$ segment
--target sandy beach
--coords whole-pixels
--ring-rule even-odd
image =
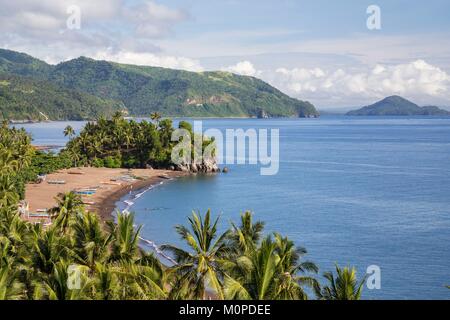
[[[60,193],[66,193],[75,190],[95,188],[96,192],[92,195],[83,195],[82,197],[86,204],[86,208],[90,211],[97,212],[103,221],[111,220],[113,217],[112,213],[115,207],[115,203],[122,197],[133,190],[138,190],[171,178],[176,178],[187,174],[185,173],[165,170],[143,169],[120,169],[96,168],[86,167],[63,170],[47,175],[46,180],[39,184],[27,184],[25,198],[29,205],[30,212],[36,212],[51,208],[56,205],[55,197]],[[121,181],[123,180],[111,181],[124,176],[132,176],[138,179],[131,181]],[[64,181],[66,184],[49,184],[48,181]]]

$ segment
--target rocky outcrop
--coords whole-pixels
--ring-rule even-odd
[[[219,168],[215,159],[205,159],[200,163],[187,163],[179,164],[174,166],[175,170],[178,171],[194,173],[216,173],[220,172],[220,168]]]
[[[262,119],[266,119],[270,118],[269,114],[264,110],[262,109],[258,109],[257,116],[257,118]]]

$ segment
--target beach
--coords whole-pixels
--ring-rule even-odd
[[[50,209],[56,205],[55,197],[60,193],[66,193],[77,190],[96,190],[93,194],[82,195],[82,198],[86,205],[87,210],[98,213],[103,221],[112,220],[116,202],[121,198],[132,191],[134,191],[151,186],[170,179],[186,175],[186,173],[166,170],[144,169],[121,169],[99,168],[86,167],[61,170],[57,172],[47,175],[45,181],[38,184],[27,184],[26,187],[25,199],[28,203],[30,213],[41,212]],[[61,184],[53,184],[54,181],[61,182]]]

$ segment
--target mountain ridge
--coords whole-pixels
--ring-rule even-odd
[[[29,55],[7,50],[0,49],[0,73],[10,74],[44,80],[56,85],[72,90],[89,94],[105,100],[112,100],[122,103],[133,116],[147,116],[153,112],[158,112],[165,116],[198,117],[258,117],[261,113],[271,117],[316,117],[320,115],[311,103],[292,98],[260,79],[219,71],[194,72],[157,67],[131,65],[94,59],[86,57],[81,57],[60,63],[56,65],[50,65]]]

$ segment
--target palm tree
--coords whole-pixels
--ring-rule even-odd
[[[365,276],[358,284],[355,268],[345,267],[342,270],[336,263],[336,278],[331,271],[324,274],[324,277],[328,280],[329,284],[321,289],[318,286],[316,289],[316,294],[320,300],[359,300],[361,297],[363,286],[365,282]]]
[[[20,163],[16,158],[16,156],[12,150],[12,149],[5,148],[5,149],[1,148],[3,149],[0,149],[0,174],[10,174],[14,172],[17,172],[20,168]]]
[[[186,298],[202,299],[205,298],[206,287],[210,287],[220,299],[224,298],[222,286],[223,273],[221,267],[223,257],[229,254],[229,248],[224,244],[229,232],[226,232],[218,236],[217,231],[218,217],[212,224],[210,210],[208,210],[203,220],[199,214],[193,212],[192,217],[188,218],[191,230],[184,226],[180,225],[176,227],[177,232],[190,248],[193,251],[189,252],[172,245],[165,245],[160,248],[171,253],[175,258],[177,265],[170,268],[170,273],[175,275],[174,289],[179,289],[179,292],[172,292],[171,298],[180,298],[179,294],[188,296]]]
[[[0,268],[0,300],[17,300],[22,299],[24,295],[23,292],[23,285],[18,281],[17,277],[17,273],[15,270],[11,270],[9,266],[4,266]]]
[[[159,122],[162,117],[160,113],[158,112],[153,112],[152,114],[151,112],[150,119],[153,121],[157,123]]]
[[[117,300],[119,296],[118,290],[120,290],[120,286],[118,282],[117,276],[110,265],[100,263],[96,263],[96,266],[94,278],[90,285],[92,285],[90,290],[92,294],[93,299],[98,300]]]
[[[110,221],[108,224],[112,238],[112,244],[111,253],[109,259],[110,261],[115,262],[121,261],[124,262],[130,262],[134,261],[139,251],[138,245],[139,241],[139,235],[141,228],[141,226],[135,230],[134,223],[134,214],[130,213],[118,213],[117,218],[117,225]]]
[[[241,254],[254,250],[257,246],[260,240],[262,232],[264,228],[264,223],[260,221],[253,223],[253,214],[249,211],[244,212],[246,213],[241,214],[241,223],[239,227],[232,223],[232,229],[230,234],[231,246],[235,248]]]
[[[50,212],[55,220],[54,227],[58,228],[64,232],[65,232],[72,220],[73,216],[83,210],[84,206],[81,197],[73,192],[70,192],[65,194],[61,193],[54,199],[57,201],[57,206],[51,209]]]
[[[11,207],[12,208],[6,208],[1,210],[0,229],[0,266],[3,265],[2,261],[6,261],[10,258],[13,258],[15,264],[25,264],[26,255],[24,251],[29,232],[28,224],[20,217],[20,215],[15,208]],[[4,264],[11,266],[14,264],[10,262]]]
[[[64,130],[64,136],[71,138],[71,137],[75,135],[75,131],[72,126],[68,125]]]
[[[55,263],[50,274],[46,277],[44,277],[43,283],[40,289],[41,299],[44,297],[48,298],[50,300],[79,300],[84,297],[85,293],[89,289],[91,284],[83,272],[76,275],[81,278],[75,280],[79,281],[80,288],[70,288],[68,284],[70,275],[69,272],[69,262],[61,260]]]
[[[141,265],[135,263],[121,262],[118,267],[115,268],[115,273],[117,276],[120,290],[118,291],[119,295],[119,299],[145,300],[166,299],[168,295],[167,292],[167,286],[163,278],[153,267]]]
[[[17,186],[14,180],[12,175],[4,174],[0,174],[0,209],[9,207],[15,205],[19,202],[19,195],[17,192]]]
[[[33,230],[33,237],[30,244],[31,263],[36,272],[43,274],[50,274],[53,270],[54,265],[63,258],[67,257],[67,248],[69,244],[67,242],[63,237],[62,238],[54,227],[44,231],[40,225],[36,225]]]
[[[296,247],[293,241],[290,240],[286,237],[282,237],[279,233],[274,233],[274,239],[276,246],[275,252],[280,259],[277,264],[279,268],[280,276],[277,295],[280,299],[286,300],[307,299],[307,295],[303,289],[303,286],[314,288],[318,286],[318,283],[316,279],[310,276],[305,276],[304,273],[311,273],[316,274],[318,271],[318,267],[313,263],[309,261],[300,261],[307,253],[306,249],[302,247]],[[303,275],[299,275],[300,272]]]
[[[111,241],[111,235],[106,235],[103,230],[97,215],[93,213],[84,213],[75,217],[75,222],[72,227],[73,234],[72,235],[72,252],[75,259],[79,263],[88,266],[91,270],[95,269],[98,262],[104,262],[109,252],[108,251],[109,245]]]
[[[263,240],[259,247],[242,256],[238,256],[226,262],[226,267],[227,273],[224,285],[224,291],[227,299],[266,300],[307,299],[307,295],[303,289],[303,285],[314,286],[317,282],[314,278],[307,276],[298,276],[299,272],[303,273],[309,271],[316,272],[317,268],[314,264],[307,262],[299,263],[299,259],[306,251],[300,248],[296,249],[291,241],[276,234],[274,242],[270,236]]]

